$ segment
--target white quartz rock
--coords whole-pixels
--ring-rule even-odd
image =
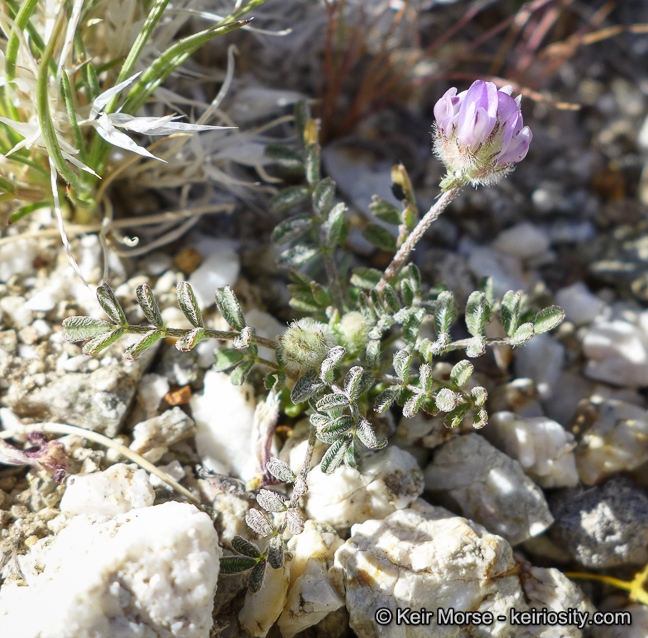
[[[536,226],[527,222],[523,222],[516,225],[500,233],[493,243],[493,247],[498,250],[523,260],[530,260],[544,255],[549,250],[550,242],[547,233]]]
[[[573,450],[576,445],[575,437],[558,423],[545,417],[522,417],[510,412],[503,411],[490,415],[488,427],[481,432],[489,441],[512,458],[517,460],[527,474],[539,485],[544,488],[561,487],[572,487],[578,484],[579,479]]]
[[[560,610],[573,606],[584,609],[586,604],[577,587],[555,570],[539,570],[530,577],[538,581],[530,587],[521,577],[510,546],[503,538],[488,533],[481,525],[460,517],[449,516],[444,509],[431,507],[396,511],[382,521],[370,520],[352,527],[352,536],[336,553],[334,571],[339,571],[344,575],[346,602],[350,615],[350,625],[359,638],[415,638],[433,636],[437,638],[555,638],[555,628],[538,626],[529,627],[513,626],[509,623],[509,609],[527,611],[537,601],[550,608]],[[474,624],[469,630],[456,624],[437,624],[439,610],[491,612],[494,618],[491,624]],[[429,624],[409,625],[396,623],[397,608],[416,610],[424,608],[435,612]],[[381,626],[376,623],[376,613],[381,607],[392,613],[392,622]],[[575,628],[567,626],[561,638],[579,638],[582,633]],[[561,586],[555,594],[543,586],[551,580]],[[506,620],[497,619],[502,614]]]
[[[177,482],[181,482],[186,476],[186,472],[178,460],[174,459],[172,462],[162,466],[158,466],[159,469]],[[150,483],[153,488],[160,488],[172,493],[175,489],[156,475],[152,474],[148,477]]]
[[[542,491],[524,472],[520,464],[495,448],[480,434],[469,434],[454,439],[440,447],[425,470],[425,485],[428,490],[444,492],[455,502],[464,515],[484,525],[489,531],[501,535],[514,545],[541,533],[551,525],[553,519]]]
[[[344,600],[340,596],[327,572],[333,565],[335,552],[343,543],[333,528],[316,524],[313,520],[308,520],[305,524],[304,531],[290,540],[289,549],[293,555],[291,563],[290,586],[285,607],[279,619],[278,624],[284,638],[291,638],[298,633],[322,620],[328,614],[344,605]]]
[[[531,378],[535,383],[539,395],[541,399],[548,402],[561,391],[559,380],[563,370],[565,355],[565,346],[547,334],[541,334],[534,338],[518,351],[515,358],[515,372],[517,377]]]
[[[227,374],[208,370],[205,375],[203,392],[192,397],[190,401],[193,417],[197,426],[196,441],[197,452],[206,467],[220,474],[231,474],[244,480],[251,480],[255,475],[259,466],[255,451],[255,441],[253,441],[254,415],[256,405],[253,388],[247,383],[240,386],[233,386]]]
[[[77,516],[54,538],[48,551],[42,554],[42,572],[26,586],[5,585],[0,592],[0,635],[15,638],[122,638],[134,636],[145,638],[209,638],[212,622],[213,597],[219,572],[220,552],[217,535],[209,516],[192,505],[175,502],[169,502],[158,506],[134,510],[111,519],[101,516]]]
[[[308,476],[309,491],[306,504],[306,512],[308,517],[320,523],[327,523],[338,529],[347,529],[353,524],[372,518],[381,519],[396,510],[406,508],[423,490],[423,482],[422,473],[414,457],[408,453],[394,446],[390,446],[366,458],[360,464],[357,470],[342,466],[330,475],[325,475],[318,466],[312,469]]]
[[[583,282],[577,282],[558,291],[556,295],[556,303],[565,311],[566,319],[577,325],[582,325],[591,323],[601,311],[604,306],[604,302],[591,292]]]
[[[122,463],[118,463],[103,471],[81,476],[70,476],[60,506],[61,510],[72,514],[101,515],[113,516],[124,513],[136,508],[150,507],[154,503],[155,494],[149,482],[147,473],[143,470]]]
[[[204,309],[210,307],[215,304],[215,290],[227,285],[233,286],[238,278],[240,270],[240,260],[237,252],[231,244],[213,240],[200,243],[198,248],[203,256],[202,264],[189,276],[189,283],[193,289],[199,306]]]
[[[160,405],[164,397],[170,391],[170,385],[168,379],[164,376],[158,374],[151,373],[143,375],[137,391],[137,399],[144,411],[147,419],[156,416]]]
[[[581,438],[576,449],[576,461],[580,477],[585,485],[593,485],[605,477],[616,472],[634,470],[648,460],[648,412],[638,406],[614,400],[607,400],[598,406],[598,418]]]
[[[251,636],[255,638],[264,638],[281,613],[285,605],[290,576],[290,562],[286,561],[283,567],[276,570],[267,565],[264,583],[259,592],[253,593],[247,592],[244,604],[239,614],[239,621],[243,629]]]
[[[603,321],[593,323],[583,337],[582,348],[588,360],[585,369],[585,375],[593,379],[619,386],[634,388],[648,386],[648,346],[645,333],[637,326],[627,321],[619,320]]]
[[[155,464],[168,450],[169,446],[195,435],[196,430],[193,420],[179,407],[175,407],[159,415],[138,423],[133,430],[133,440],[129,448]]]
[[[287,325],[278,321],[270,314],[255,308],[253,308],[245,312],[245,317],[247,325],[253,327],[257,336],[273,340],[286,331]],[[275,351],[265,347],[259,347],[259,357],[274,361],[275,359]]]
[[[14,238],[15,240],[4,245],[0,251],[0,282],[7,282],[14,274],[19,273],[23,276],[29,275],[34,272],[34,260],[38,254],[39,250],[39,242],[35,239],[24,239]]]
[[[537,610],[547,609],[551,611],[570,611],[590,615],[596,610],[577,585],[570,580],[558,569],[533,567],[525,563],[519,564],[524,577],[520,579],[525,594],[525,598],[530,608]],[[575,625],[570,627],[568,622],[567,627],[561,627],[561,638],[581,636],[580,630]],[[546,627],[537,635],[549,638],[554,638],[555,628]]]
[[[527,290],[528,284],[524,278],[520,260],[512,255],[506,254],[489,247],[476,246],[470,250],[468,261],[469,268],[477,278],[492,276],[495,294],[501,297],[509,290]]]

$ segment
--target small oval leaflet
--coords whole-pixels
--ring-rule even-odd
[[[241,554],[249,557],[256,558],[260,557],[261,553],[257,546],[243,537],[237,535],[232,538],[231,544],[234,550]]]
[[[257,495],[256,499],[260,506],[267,511],[274,512],[284,512],[287,508],[284,499],[274,491],[265,489],[261,489]]]
[[[252,509],[247,512],[245,517],[247,525],[256,532],[259,536],[264,537],[270,535],[273,531],[273,526],[267,515],[256,509]]]
[[[273,476],[281,481],[288,483],[294,482],[297,477],[288,464],[275,457],[271,457],[266,464],[267,469]]]
[[[304,527],[304,522],[302,517],[300,513],[295,509],[289,509],[286,514],[286,528],[291,534],[295,535],[302,534]]]

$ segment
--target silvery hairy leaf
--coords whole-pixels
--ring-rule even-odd
[[[185,316],[196,329],[204,326],[201,312],[192,288],[187,282],[179,282],[176,287],[176,293],[179,306]]]
[[[124,355],[127,360],[135,360],[144,352],[149,348],[154,345],[157,341],[163,337],[162,333],[153,329],[149,334],[145,335],[141,340],[127,348]]]
[[[453,367],[450,373],[451,380],[458,386],[463,386],[468,381],[474,370],[474,366],[467,360],[462,360]]]
[[[280,569],[284,564],[285,558],[283,542],[280,536],[276,536],[271,540],[267,550],[268,562],[273,569]]]
[[[146,318],[150,324],[160,328],[164,327],[164,323],[157,303],[148,284],[143,284],[138,286],[136,292],[138,303],[142,309]]]
[[[316,371],[310,370],[300,377],[295,384],[291,393],[291,401],[296,405],[307,401],[315,396],[324,388],[324,384],[320,380]]]
[[[110,332],[99,335],[84,344],[81,352],[84,354],[93,356],[98,354],[120,338],[125,332],[123,328],[119,328]]]
[[[76,316],[65,319],[62,324],[65,330],[63,334],[64,339],[71,342],[84,341],[112,331],[116,328],[115,324],[105,321],[83,316]]]
[[[285,500],[277,493],[271,490],[265,489],[261,489],[256,497],[258,504],[267,511],[272,512],[282,512],[286,510],[287,506]]]
[[[256,565],[251,571],[248,583],[248,590],[252,593],[258,592],[262,588],[265,576],[265,572],[267,563],[266,560],[260,560]]]
[[[246,522],[250,528],[256,532],[260,537],[265,537],[271,534],[274,528],[271,521],[267,515],[259,510],[255,509],[250,509],[245,516]]]
[[[301,534],[304,529],[304,522],[302,517],[300,513],[295,509],[289,509],[286,514],[286,528],[291,534],[296,535]]]
[[[239,302],[234,292],[230,286],[224,286],[226,287],[217,289],[215,293],[216,303],[220,312],[227,322],[234,330],[241,331],[246,327],[244,316]]]
[[[274,477],[283,482],[288,483],[294,482],[297,477],[288,464],[275,457],[270,457],[266,464],[266,468]]]
[[[260,562],[256,559],[248,556],[229,556],[220,558],[220,573],[227,575],[235,574],[255,567]]]
[[[98,285],[96,292],[97,299],[105,313],[106,313],[112,322],[118,326],[124,327],[128,325],[125,315],[121,306],[110,287],[106,284]]]

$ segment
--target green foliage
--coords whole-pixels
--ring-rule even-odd
[[[211,130],[218,127],[171,121],[163,117],[153,126],[150,118],[135,115],[164,81],[201,47],[213,39],[245,26],[250,21],[245,16],[265,1],[257,0],[237,3],[233,10],[211,27],[195,33],[179,31],[190,16],[175,17],[172,23],[164,19],[170,0],[137,0],[129,4],[129,14],[121,26],[127,32],[137,24],[138,34],[126,57],[111,50],[120,34],[114,34],[112,22],[102,19],[107,3],[62,1],[54,18],[48,15],[43,2],[7,0],[4,12],[7,43],[0,76],[0,153],[5,159],[0,170],[0,201],[11,201],[13,210],[10,221],[14,223],[38,208],[57,206],[57,201],[66,195],[71,205],[86,213],[97,208],[100,179],[105,176],[111,145],[148,157],[154,156],[117,128],[134,124],[131,129],[155,135]],[[147,45],[157,52],[157,59],[145,60],[141,55]],[[50,180],[50,164],[60,180],[60,188]],[[104,22],[102,38],[97,37],[97,22]],[[157,27],[166,22],[162,35]],[[23,61],[32,60],[32,69]],[[143,67],[140,73],[134,72],[137,66]]]
[[[407,419],[421,412],[442,417],[446,426],[453,429],[465,422],[478,429],[487,424],[487,390],[474,382],[472,358],[482,356],[491,345],[520,346],[536,335],[556,327],[565,315],[555,306],[536,312],[521,291],[508,291],[500,301],[494,296],[492,281],[486,279],[461,310],[452,292],[439,285],[427,289],[415,264],[396,269],[386,282],[382,271],[366,267],[348,268],[352,257],[344,250],[350,223],[348,207],[336,201],[335,182],[320,175],[320,149],[317,141],[318,123],[311,118],[306,103],[296,106],[295,123],[299,138],[295,149],[269,147],[266,155],[304,183],[281,190],[272,201],[274,212],[287,214],[274,230],[272,238],[283,249],[277,262],[288,271],[291,308],[305,317],[292,322],[276,342],[259,338],[247,323],[235,292],[228,287],[215,291],[218,310],[233,330],[226,332],[207,329],[190,285],[182,281],[177,288],[178,303],[193,327],[187,331],[166,327],[149,286],[139,286],[136,298],[150,326],[132,326],[107,285],[96,291],[110,322],[75,316],[64,322],[67,340],[89,340],[85,347],[97,353],[124,334],[141,334],[141,340],[126,352],[133,359],[162,338],[176,337],[179,350],[190,350],[202,339],[214,338],[230,342],[216,351],[215,371],[228,371],[233,384],[242,384],[256,365],[265,366],[266,405],[279,405],[288,417],[306,416],[311,426],[306,461],[298,475],[280,459],[266,459],[263,479],[255,496],[261,509],[251,509],[245,520],[259,536],[269,538],[265,551],[239,536],[231,542],[236,556],[223,558],[224,573],[250,570],[249,591],[261,588],[267,568],[279,569],[288,558],[284,533],[299,534],[304,526],[298,507],[299,499],[307,491],[306,480],[316,440],[327,446],[319,468],[329,475],[342,465],[356,469],[363,456],[388,444],[380,435],[381,415],[398,405]],[[415,228],[419,216],[411,183],[403,165],[393,168],[394,192],[402,202],[402,210],[377,197],[370,208],[379,221],[398,227],[398,237],[379,224],[366,224],[363,235],[382,250],[395,252]],[[293,485],[291,498],[267,486],[279,482]],[[275,349],[276,361],[259,358],[259,345]],[[489,324],[500,324],[503,338],[490,338]]]

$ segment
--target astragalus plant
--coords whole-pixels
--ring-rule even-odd
[[[119,148],[153,161],[168,161],[135,136],[164,136],[202,132],[225,127],[211,125],[216,109],[207,104],[198,122],[183,121],[173,110],[154,116],[144,110],[164,81],[206,42],[249,24],[248,13],[265,1],[232,2],[215,23],[199,32],[187,28],[194,0],[172,4],[165,0],[7,0],[0,7],[0,196],[1,219],[14,223],[38,208],[71,209],[76,220],[86,220],[98,209],[106,185],[120,169],[112,165],[111,152]]]
[[[268,420],[280,424],[284,413],[308,415],[311,425],[305,462],[297,475],[283,462],[266,455],[257,500],[262,509],[249,512],[248,523],[259,535],[271,538],[264,550],[239,537],[231,544],[238,555],[224,558],[220,567],[226,574],[251,569],[250,589],[260,589],[267,566],[279,568],[286,558],[286,533],[297,534],[304,527],[298,509],[300,497],[307,492],[307,480],[316,439],[328,446],[319,466],[325,474],[333,472],[342,464],[354,469],[364,455],[389,444],[380,434],[382,414],[396,406],[410,419],[420,411],[443,417],[446,426],[453,429],[466,420],[476,428],[487,426],[487,390],[470,379],[474,369],[470,360],[483,355],[488,347],[498,343],[516,347],[557,326],[565,316],[560,308],[532,309],[523,293],[511,290],[498,300],[488,285],[472,293],[461,313],[453,293],[440,285],[426,286],[416,265],[406,262],[418,238],[462,187],[469,183],[490,183],[510,170],[525,156],[532,135],[522,124],[519,101],[489,83],[477,82],[466,92],[449,91],[437,104],[436,149],[448,168],[439,199],[421,219],[411,183],[403,165],[392,168],[393,189],[402,199],[401,209],[375,196],[371,209],[380,224],[370,222],[364,230],[364,237],[395,257],[384,272],[371,268],[349,269],[350,257],[345,242],[349,229],[349,211],[343,202],[336,200],[335,183],[320,173],[319,125],[302,102],[295,111],[295,123],[299,145],[296,150],[280,146],[267,147],[267,154],[279,164],[303,175],[303,183],[282,189],[272,200],[273,211],[287,216],[274,230],[273,240],[283,248],[277,262],[290,274],[290,305],[302,317],[290,324],[276,342],[256,336],[231,287],[216,290],[216,302],[231,331],[216,331],[206,327],[190,286],[182,281],[177,288],[179,306],[193,327],[185,331],[165,326],[149,286],[141,285],[136,295],[149,325],[129,325],[117,299],[106,284],[96,291],[110,321],[75,316],[64,321],[66,340],[85,341],[84,353],[96,354],[125,334],[139,335],[140,340],[126,351],[126,357],[136,357],[162,337],[177,337],[176,348],[189,351],[204,339],[221,339],[229,344],[216,350],[216,371],[230,371],[232,383],[241,384],[255,366],[264,366]],[[272,480],[294,485],[291,498],[266,487]],[[277,361],[260,358],[259,345],[274,349]],[[500,324],[501,338],[487,337],[485,331],[488,324]],[[463,313],[465,328],[457,322]]]

